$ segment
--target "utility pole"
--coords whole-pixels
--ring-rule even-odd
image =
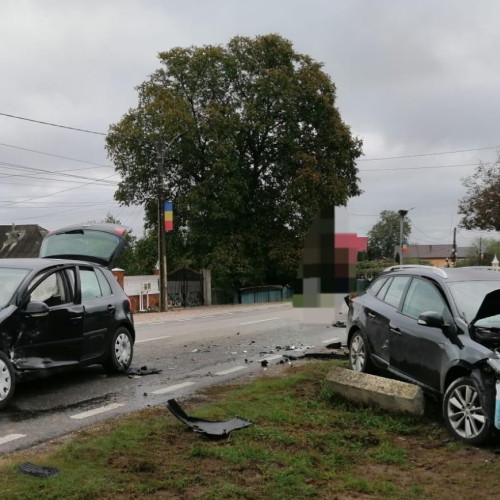
[[[453,265],[453,267],[456,267],[457,255],[456,235],[457,228],[455,226],[454,230],[453,241],[452,253],[451,258]]]
[[[403,265],[404,258],[403,257],[403,238],[404,222],[404,218],[407,214],[409,210],[399,210],[398,213],[400,217],[400,240],[399,238],[400,246],[400,265]]]
[[[159,292],[160,297],[159,304],[159,310],[163,312],[168,310],[167,275],[167,265],[166,242],[164,220],[164,199],[165,195],[164,188],[164,165],[165,157],[173,143],[181,137],[186,131],[176,134],[167,144],[165,141],[158,140],[156,147],[156,156],[157,180],[158,184],[157,199],[158,248],[159,264]]]

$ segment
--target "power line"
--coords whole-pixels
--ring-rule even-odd
[[[3,143],[0,143],[0,146],[2,146],[20,150],[34,153],[49,156],[63,159],[77,162],[106,168],[115,168],[111,165],[107,165],[88,161],[74,158],[56,154],[31,149],[12,145]]]
[[[5,162],[0,162],[0,167],[5,166],[17,170],[23,170],[35,173],[40,173],[64,177],[68,177],[86,180],[94,180],[98,181],[99,180],[91,177],[82,176],[73,174],[69,174],[63,171],[54,171],[30,167],[23,165],[16,164]],[[17,174],[0,174],[3,177],[20,177],[40,179],[49,180],[55,180],[48,178],[37,176],[33,176]],[[101,181],[107,185],[116,185],[119,184],[115,181]],[[75,181],[62,181],[65,182],[77,182]]]
[[[417,154],[405,155],[388,157],[366,158],[358,159],[357,162],[366,161],[374,161],[387,160],[409,158],[418,157],[433,156],[450,154],[467,152],[487,150],[495,149],[499,149],[500,146],[490,146],[492,147],[475,148],[459,150],[442,152],[425,153]]]
[[[0,208],[11,205],[19,204],[43,198],[49,197],[76,189],[80,189],[84,186],[95,184],[96,181],[92,181],[87,183],[82,186],[76,186],[66,189],[62,190],[52,193],[19,201],[15,202],[11,202],[4,204],[0,205]],[[104,180],[116,174],[111,175],[98,180]]]
[[[479,166],[479,163],[470,163],[466,164],[456,164],[450,165],[430,166],[408,167],[381,168],[367,169],[359,169],[360,172],[369,172],[384,171],[407,170],[435,169],[444,168],[452,168],[470,166]]]
[[[0,112],[0,116],[3,116],[31,122],[50,126],[82,132],[92,134],[106,136],[108,135],[105,133],[99,132],[86,129],[82,129],[74,127],[57,124],[52,123],[33,119],[9,114]]]

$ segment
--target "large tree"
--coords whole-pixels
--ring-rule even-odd
[[[467,190],[465,196],[459,202],[459,213],[463,216],[459,225],[467,229],[493,230],[500,231],[500,156],[495,163],[480,163],[475,172],[472,176],[463,179],[463,183]]]
[[[401,218],[398,212],[390,210],[383,210],[379,216],[379,221],[377,221],[368,233],[368,257],[373,260],[384,258],[392,260],[394,257],[394,247],[400,245],[400,226]],[[411,220],[405,215],[403,222],[403,234],[407,239],[411,232]]]
[[[360,194],[355,161],[361,154],[361,141],[353,136],[335,106],[336,87],[317,61],[294,51],[290,42],[275,34],[253,38],[235,37],[225,46],[177,48],[159,54],[161,67],[138,87],[138,105],[111,127],[107,139],[108,152],[122,178],[114,198],[125,204],[146,204],[154,215],[154,204],[160,188],[165,198],[174,200],[175,227],[183,232],[183,249],[194,266],[212,268],[216,284],[232,287],[284,281],[295,275],[305,235],[315,214],[323,207],[346,204],[349,198]]]

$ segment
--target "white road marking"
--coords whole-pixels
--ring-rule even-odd
[[[322,343],[327,344],[329,343],[340,342],[340,339],[338,338],[333,338],[331,339],[322,341]]]
[[[85,412],[78,414],[70,416],[70,418],[75,419],[83,419],[88,418],[92,416],[116,409],[126,405],[122,404],[114,403],[109,405]]]
[[[276,320],[281,318],[279,317],[272,317],[274,318],[270,318],[261,320],[257,320],[248,322],[240,323],[240,326],[252,324],[264,322]]]
[[[163,337],[158,337],[147,339],[139,340],[134,343],[136,344],[153,341],[155,340],[159,340],[169,338],[171,338],[171,336],[161,336]]]
[[[0,438],[0,445],[5,444],[12,441],[25,437],[26,437],[26,435],[20,434],[10,434]]]
[[[153,394],[163,394],[177,390],[194,384],[194,382],[185,382],[183,383],[177,384],[153,391],[150,392]]]
[[[215,375],[220,376],[225,375],[238,371],[248,368],[245,366],[237,366],[223,371],[217,372],[216,371]]]

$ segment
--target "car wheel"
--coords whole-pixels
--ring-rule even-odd
[[[13,396],[15,389],[15,382],[16,382],[14,369],[12,364],[6,355],[2,352],[0,352],[0,408],[6,407]]]
[[[105,361],[104,366],[107,371],[115,373],[122,372],[128,369],[132,361],[133,353],[133,343],[131,334],[128,329],[124,327],[120,327],[115,332],[112,338],[108,360]]]
[[[443,404],[443,415],[447,427],[452,434],[462,441],[471,444],[479,444],[485,441],[490,434],[492,427],[492,420],[487,410],[486,395],[481,392],[475,380],[470,377],[461,377],[450,384],[445,393]]]
[[[371,371],[372,366],[366,340],[362,332],[358,330],[352,336],[349,345],[349,356],[350,366],[352,370],[366,373]]]

